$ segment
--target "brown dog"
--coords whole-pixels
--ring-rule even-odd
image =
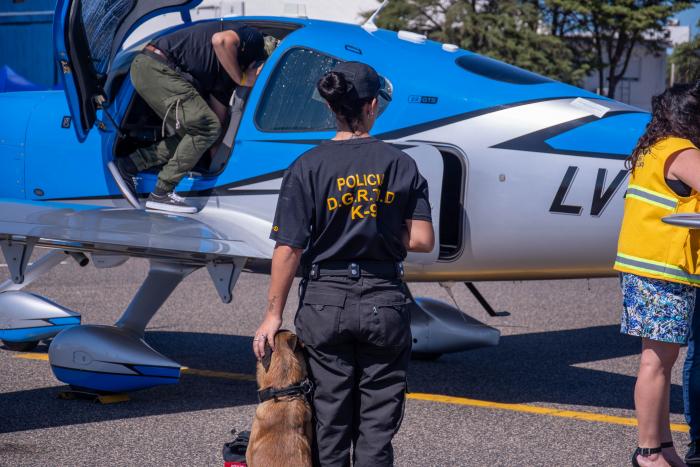
[[[305,396],[310,390],[307,375],[307,368],[301,349],[302,345],[297,336],[290,331],[282,330],[275,335],[275,349],[273,353],[267,344],[265,356],[257,365],[257,381],[261,402],[257,407],[246,455],[246,462],[249,467],[284,467],[291,466],[300,467],[311,466],[312,417],[311,408]]]

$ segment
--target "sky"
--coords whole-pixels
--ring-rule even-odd
[[[676,14],[676,18],[680,20],[681,25],[687,25],[691,26],[691,35],[694,36],[700,31],[697,27],[697,23],[700,18],[700,5],[696,5],[696,6],[677,15]]]

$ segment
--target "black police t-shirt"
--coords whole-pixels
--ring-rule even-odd
[[[238,54],[238,63],[243,72],[253,63],[265,59],[264,39],[261,33],[253,28],[233,22],[221,21],[211,21],[180,29],[159,38],[152,42],[154,46],[168,55],[168,57],[184,76],[205,98],[212,94],[221,104],[228,105],[236,85],[217,58],[212,44],[212,38],[214,34],[226,30],[231,30],[237,33],[240,39]]]
[[[398,149],[373,137],[340,141],[327,141],[303,154],[288,169],[283,180],[270,239],[295,248],[306,248],[302,261],[305,265],[325,261],[352,261],[357,260],[402,261],[407,253],[402,239],[406,219],[432,221],[427,182],[420,174],[414,160]]]

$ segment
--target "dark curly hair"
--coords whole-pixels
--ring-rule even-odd
[[[697,146],[700,142],[700,81],[690,84],[678,84],[666,90],[662,94],[652,97],[652,120],[647,124],[644,134],[640,137],[634,150],[625,163],[626,168],[633,171],[637,165],[640,158],[650,152],[652,146],[665,137],[673,136],[687,139]]]
[[[323,75],[317,84],[317,88],[320,94],[328,103],[331,109],[339,120],[343,121],[353,132],[357,132],[361,130],[362,116],[363,107],[374,99],[360,99],[355,90],[347,81],[344,74],[332,71]]]

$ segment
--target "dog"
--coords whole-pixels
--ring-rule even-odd
[[[281,330],[274,337],[275,349],[274,353],[266,343],[264,358],[257,364],[256,376],[260,403],[256,410],[246,455],[246,462],[249,467],[312,467],[311,445],[313,435],[312,426],[312,411],[307,397],[313,389],[308,379],[306,362],[302,352],[303,343],[291,331]]]

